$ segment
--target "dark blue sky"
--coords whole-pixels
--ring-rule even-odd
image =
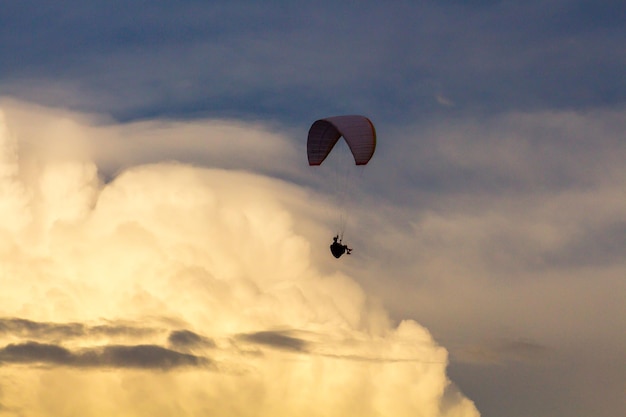
[[[315,114],[358,112],[378,115],[378,119],[404,121],[453,113],[490,113],[514,110],[583,109],[623,104],[626,99],[625,63],[626,5],[621,1],[437,2],[394,2],[393,6],[375,2],[224,2],[23,1],[5,3],[0,21],[0,53],[4,56],[0,84],[0,93],[67,105],[85,110],[109,113],[122,120],[159,116],[182,118],[214,115],[302,122]]]

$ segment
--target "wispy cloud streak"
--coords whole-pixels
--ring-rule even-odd
[[[0,363],[7,364],[24,364],[65,366],[81,368],[83,367],[160,369],[165,370],[182,367],[207,367],[210,363],[209,359],[179,352],[155,345],[139,345],[131,346],[113,345],[76,351],[71,350],[58,345],[29,342],[16,344],[10,344],[0,349]]]

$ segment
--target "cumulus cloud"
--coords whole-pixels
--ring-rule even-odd
[[[252,160],[235,149],[252,145],[259,172],[271,173],[275,162],[263,160],[286,139],[253,126],[229,124],[227,135],[220,131],[221,122],[192,125],[150,125],[151,135],[145,136],[145,125],[116,126],[103,119],[5,102],[0,139],[1,175],[0,249],[2,293],[0,299],[1,410],[14,414],[47,415],[107,415],[129,412],[141,415],[311,415],[392,415],[475,416],[479,414],[471,401],[456,392],[446,376],[447,353],[421,325],[407,319],[394,326],[386,313],[351,277],[319,261],[309,242],[328,231],[319,223],[323,210],[314,204],[311,191],[269,176],[235,169]],[[196,166],[175,161],[206,147],[234,164],[221,168]],[[190,140],[182,143],[182,154],[175,154],[173,143],[186,135],[218,139],[204,142],[200,148]],[[175,157],[146,153],[147,136],[154,138],[157,149],[174,152]],[[112,174],[104,179],[97,161],[110,165]],[[113,159],[121,148],[128,152],[119,163]]]

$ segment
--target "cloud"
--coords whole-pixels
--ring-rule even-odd
[[[113,125],[105,119],[5,102],[0,154],[5,173],[0,178],[2,197],[0,259],[2,263],[0,306],[3,372],[12,383],[1,382],[4,407],[26,414],[56,415],[72,406],[92,415],[132,412],[139,414],[292,415],[306,411],[310,416],[337,414],[371,416],[384,412],[402,416],[421,410],[435,416],[479,415],[472,403],[461,395],[449,395],[455,389],[446,376],[447,352],[417,323],[408,319],[394,326],[383,309],[349,276],[339,271],[324,246],[323,256],[310,242],[328,239],[323,202],[314,191],[267,175],[233,169],[250,158],[232,150],[252,145],[259,173],[277,164],[272,158],[261,158],[285,137],[265,133],[255,125],[234,124],[224,136],[219,123]],[[184,160],[207,146],[233,166],[228,169],[185,164]],[[174,159],[169,154],[174,140],[194,130],[196,137],[230,138],[197,144],[188,140]],[[116,167],[111,149],[126,149],[130,155]],[[103,179],[96,161],[109,161],[110,176]],[[154,137],[153,150],[144,155],[145,145],[146,137]],[[70,400],[64,387],[79,386]],[[267,149],[257,143],[264,139]]]
[[[187,354],[181,353],[158,346],[150,345],[140,345],[136,346],[106,346],[99,355],[93,358],[95,364],[100,364],[127,367],[151,368],[168,369],[173,367],[186,366],[193,366],[204,365],[208,363],[206,359]]]
[[[171,332],[168,338],[168,341],[170,345],[180,348],[192,348],[198,346],[203,346],[216,347],[215,342],[191,331],[187,330],[177,330]]]
[[[51,341],[68,340],[82,338],[88,336],[98,338],[104,337],[113,339],[118,337],[131,338],[138,338],[161,332],[159,328],[149,328],[130,325],[123,322],[103,324],[91,325],[76,322],[72,323],[61,323],[41,322],[18,318],[0,318],[0,335],[7,337],[16,336],[21,338]]]
[[[409,343],[406,339],[422,333],[417,326],[397,337],[394,324],[411,317],[424,322],[450,351],[451,372],[464,390],[483,399],[491,393],[472,388],[473,378],[485,382],[489,369],[503,385],[517,383],[511,375],[531,369],[536,380],[551,381],[548,373],[567,368],[557,359],[579,348],[584,361],[597,362],[586,341],[597,340],[610,353],[623,347],[619,321],[605,319],[624,316],[620,295],[623,262],[619,255],[623,206],[621,195],[624,151],[620,140],[624,122],[622,111],[517,113],[480,120],[456,118],[386,132],[375,163],[368,170],[351,217],[355,262],[331,263],[327,253],[330,218],[324,197],[312,191],[325,189],[295,168],[276,169],[273,158],[256,158],[253,172],[236,171],[251,159],[236,152],[232,140],[241,134],[242,145],[266,138],[269,148],[288,160],[295,151],[282,128],[264,137],[267,127],[227,121],[227,134],[219,133],[224,121],[194,122],[188,131],[181,122],[144,122],[119,125],[99,116],[87,116],[5,101],[2,217],[3,288],[11,289],[0,294],[4,346],[34,342],[64,348],[73,354],[102,346],[157,346],[211,361],[211,368],[180,367],[191,381],[198,372],[217,384],[232,377],[256,400],[272,402],[275,385],[264,396],[259,392],[273,380],[298,380],[309,384],[313,367],[341,369],[334,377],[324,374],[322,387],[359,372],[386,373],[385,368],[412,366],[424,371],[404,376],[408,388],[423,377],[437,387],[430,395],[442,404],[455,398],[445,375],[447,352],[434,348],[429,332]],[[343,383],[348,391],[373,390],[382,399],[396,397],[364,380],[346,378]],[[195,137],[215,137],[212,147],[190,140],[177,150],[170,145],[180,130]],[[506,341],[528,341],[547,350],[532,352],[520,345],[506,347]],[[617,379],[615,366],[601,365],[607,380]],[[518,396],[531,399],[534,393],[520,389]],[[378,304],[382,300],[390,311],[391,320]],[[102,368],[80,368],[87,376]],[[357,401],[345,400],[346,410],[357,406]],[[257,335],[257,340],[244,340],[236,335]],[[340,404],[329,397],[324,409]],[[142,369],[120,366],[119,372]],[[152,137],[150,153],[142,153]],[[551,399],[559,402],[556,388]],[[320,391],[306,394],[318,398]]]
[[[67,363],[71,362],[72,356],[71,352],[66,349],[59,346],[46,344],[41,344],[34,342],[29,342],[22,344],[11,344],[5,347],[0,350],[0,361],[5,362],[25,363],[32,362],[37,362],[59,364]]]
[[[516,112],[485,117],[448,117],[399,128],[382,152],[369,174],[369,187],[387,198],[373,213],[359,213],[360,240],[353,244],[370,255],[362,268],[355,264],[353,273],[369,294],[378,294],[385,302],[393,318],[417,318],[449,349],[452,377],[488,416],[510,412],[509,402],[492,400],[502,386],[514,398],[517,415],[525,415],[532,400],[541,394],[548,402],[562,405],[560,415],[568,415],[574,399],[566,391],[578,389],[578,382],[602,374],[603,387],[625,375],[610,364],[626,346],[624,326],[625,306],[617,294],[624,294],[626,269],[623,256],[616,254],[623,249],[623,221],[626,208],[623,196],[626,150],[623,138],[625,112],[623,108],[580,111]],[[615,394],[601,388],[585,394],[606,405],[607,417],[622,407]],[[505,349],[506,341],[527,341],[547,349],[533,353]],[[595,371],[584,370],[574,361],[564,364],[563,357],[595,365]],[[571,380],[551,378],[570,366]],[[601,345],[608,352],[606,360],[596,354]],[[531,388],[523,385],[531,378],[540,385]]]
[[[238,336],[243,340],[253,343],[257,343],[263,345],[280,349],[290,350],[298,352],[306,352],[307,348],[307,342],[301,339],[289,335],[288,333],[279,331],[261,331],[249,334],[245,334]]]
[[[455,350],[455,360],[462,363],[494,365],[504,365],[508,362],[542,362],[548,359],[554,353],[553,349],[529,340],[519,339],[517,340],[503,340],[482,345],[466,346]]]
[[[0,318],[0,333],[9,333],[23,335],[27,337],[60,337],[64,338],[71,337],[76,337],[85,333],[84,326],[79,323],[58,324],[54,323],[41,323],[30,320],[15,318]]]
[[[271,123],[252,122],[244,123],[228,119],[202,120],[184,122],[172,120],[147,120],[130,123],[116,124],[108,117],[91,114],[76,114],[56,108],[47,108],[2,97],[0,101],[5,117],[14,120],[6,134],[7,140],[13,141],[19,136],[22,161],[21,171],[35,168],[37,161],[52,160],[58,163],[69,160],[82,161],[87,169],[97,169],[98,174],[109,180],[127,168],[145,164],[178,161],[194,165],[259,172],[270,175],[297,179],[302,177],[301,162],[307,158],[299,152],[302,148],[292,141],[291,136],[293,132]],[[40,140],[42,129],[46,131],[47,141]]]
[[[153,345],[121,346],[112,345],[94,349],[88,349],[77,352],[73,352],[61,346],[34,342],[26,342],[18,344],[9,344],[0,350],[0,363],[8,364],[13,363],[27,364],[58,365],[74,367],[138,368],[149,369],[160,369],[164,370],[184,366],[206,366],[209,362],[206,358],[202,358]]]

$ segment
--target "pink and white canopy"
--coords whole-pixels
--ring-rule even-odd
[[[340,116],[330,117],[318,120],[313,123],[309,131],[307,145],[307,150],[309,165],[315,166],[321,164],[329,154],[341,136],[344,138],[353,154],[356,165],[364,165],[368,163],[374,153],[376,145],[376,132],[374,126],[370,120],[366,117],[358,115],[346,115]]]

